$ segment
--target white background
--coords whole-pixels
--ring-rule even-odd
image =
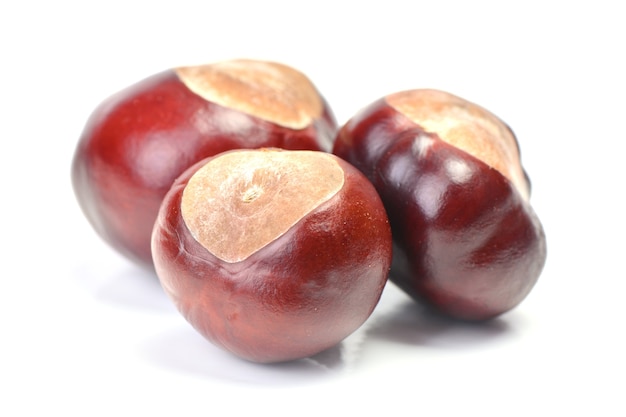
[[[263,1],[81,2],[61,1],[3,2],[0,8],[1,239],[2,284],[0,292],[0,415],[122,415],[381,415],[457,416],[565,415],[626,416],[623,396],[626,370],[624,328],[626,207],[624,203],[626,120],[626,27],[620,2],[598,1],[453,2],[447,1],[311,2]],[[430,318],[390,284],[384,292],[381,303],[366,325],[337,347],[314,358],[281,365],[258,365],[244,362],[208,344],[174,310],[155,279],[117,255],[95,235],[79,210],[70,185],[70,160],[88,114],[107,96],[149,75],[168,68],[240,57],[278,60],[306,72],[330,102],[340,124],[368,103],[390,92],[419,87],[441,88],[487,107],[511,125],[520,140],[524,165],[533,182],[532,202],[543,223],[548,237],[548,262],[534,291],[517,309],[486,325],[472,326]]]

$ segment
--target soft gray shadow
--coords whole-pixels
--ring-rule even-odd
[[[161,313],[170,313],[176,310],[162,288],[155,272],[129,263],[117,263],[113,265],[106,265],[82,264],[76,266],[74,274],[79,284],[98,301],[104,303],[132,310],[140,310]]]
[[[278,364],[258,364],[246,361],[220,349],[204,339],[187,323],[181,317],[181,325],[176,328],[163,331],[143,343],[141,355],[157,366],[175,371],[194,375],[239,383],[244,382],[261,385],[274,384],[290,385],[294,383],[309,383],[331,377],[342,369],[344,362],[344,348],[342,343],[308,358]],[[125,262],[108,263],[104,262],[94,263],[80,262],[73,266],[72,273],[77,284],[81,288],[98,302],[120,308],[180,317],[178,312],[163,290],[155,273]]]
[[[244,360],[211,344],[190,327],[182,325],[162,332],[145,342],[141,348],[142,356],[157,366],[177,372],[181,372],[202,378],[240,385],[245,384],[264,386],[290,386],[296,384],[308,384],[325,381],[337,375],[342,366],[342,348],[341,344],[308,358],[281,363],[269,364],[260,364]]]
[[[412,300],[408,299],[398,303],[395,307],[378,316],[369,323],[366,330],[367,338],[380,339],[391,342],[420,346],[426,346],[450,349],[462,349],[489,342],[509,336],[514,334],[514,328],[506,317],[499,317],[485,322],[469,322],[452,319],[441,315]]]

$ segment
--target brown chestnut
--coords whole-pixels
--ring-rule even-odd
[[[191,167],[177,179],[165,198],[155,225],[152,242],[155,269],[165,291],[185,318],[197,331],[214,344],[247,360],[258,362],[277,362],[307,357],[334,346],[362,325],[377,305],[388,276],[392,257],[391,232],[385,210],[374,187],[360,171],[338,157],[326,152],[262,149],[229,151],[206,159]]]
[[[204,158],[230,149],[268,147],[330,151],[336,130],[336,123],[331,109],[310,80],[302,73],[283,64],[252,60],[231,60],[201,66],[183,67],[164,71],[139,82],[105,100],[93,113],[87,123],[77,146],[72,165],[72,182],[79,203],[85,215],[98,234],[118,251],[141,264],[151,266],[150,235],[162,199],[176,177],[193,164]]]
[[[374,184],[382,199],[388,213],[394,240],[394,259],[390,279],[410,295],[449,316],[469,320],[483,320],[495,317],[517,306],[530,292],[540,275],[546,259],[546,243],[543,228],[529,202],[530,182],[521,164],[518,143],[511,129],[495,115],[480,106],[446,92],[435,90],[408,90],[389,95],[367,106],[344,125],[338,134],[333,152],[361,169]]]

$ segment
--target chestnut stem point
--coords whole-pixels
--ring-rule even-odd
[[[262,119],[292,129],[304,129],[323,114],[323,102],[318,92],[312,83],[305,75],[290,67],[278,63],[240,59],[215,63],[208,65],[176,68],[176,73],[183,83],[193,92],[206,100]]]
[[[443,91],[423,89],[404,91],[387,96],[386,100],[389,105],[429,133],[436,134],[440,139],[480,160],[506,177],[515,187],[525,200],[529,199],[529,187],[521,165],[517,142],[512,132],[504,122],[482,107]]]
[[[344,185],[344,172],[332,155],[320,152],[306,151],[286,151],[278,149],[267,149],[262,152],[251,150],[238,150],[217,156],[196,172],[190,179],[183,193],[181,205],[182,216],[190,232],[199,243],[219,259],[230,263],[242,261],[282,235],[301,219],[335,195]]]

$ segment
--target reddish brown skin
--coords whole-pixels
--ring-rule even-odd
[[[311,356],[335,345],[362,325],[372,312],[378,302],[387,279],[392,258],[391,232],[385,210],[373,186],[359,171],[344,161],[339,161],[345,173],[345,185],[336,195],[309,213],[283,235],[241,262],[231,263],[220,260],[204,248],[192,237],[181,216],[181,195],[190,176],[210,158],[191,168],[177,180],[165,199],[155,227],[152,245],[156,270],[164,288],[184,317],[205,337],[216,345],[245,359],[256,362],[280,362]]]
[[[93,112],[84,129],[74,156],[71,175],[76,196],[85,215],[98,234],[115,249],[138,264],[151,268],[150,235],[162,200],[175,178],[190,166],[202,159],[229,149],[268,147],[329,151],[337,128],[333,112],[324,100],[324,115],[302,131],[289,129],[207,101],[189,90],[179,79],[172,69],[148,78],[116,94],[104,102]],[[228,122],[234,114],[238,123]]]
[[[446,315],[460,319],[474,321],[491,319],[515,307],[526,297],[538,279],[546,260],[546,241],[541,223],[529,204],[503,175],[467,153],[441,140],[436,134],[427,132],[382,100],[373,103],[348,122],[338,133],[333,152],[361,169],[377,188],[388,214],[394,239],[394,258],[390,279],[412,297]],[[444,167],[451,162],[464,164],[469,173],[468,180],[461,184],[453,182]],[[431,143],[429,150],[422,153],[416,151],[427,142]],[[431,193],[436,189],[442,192]]]

